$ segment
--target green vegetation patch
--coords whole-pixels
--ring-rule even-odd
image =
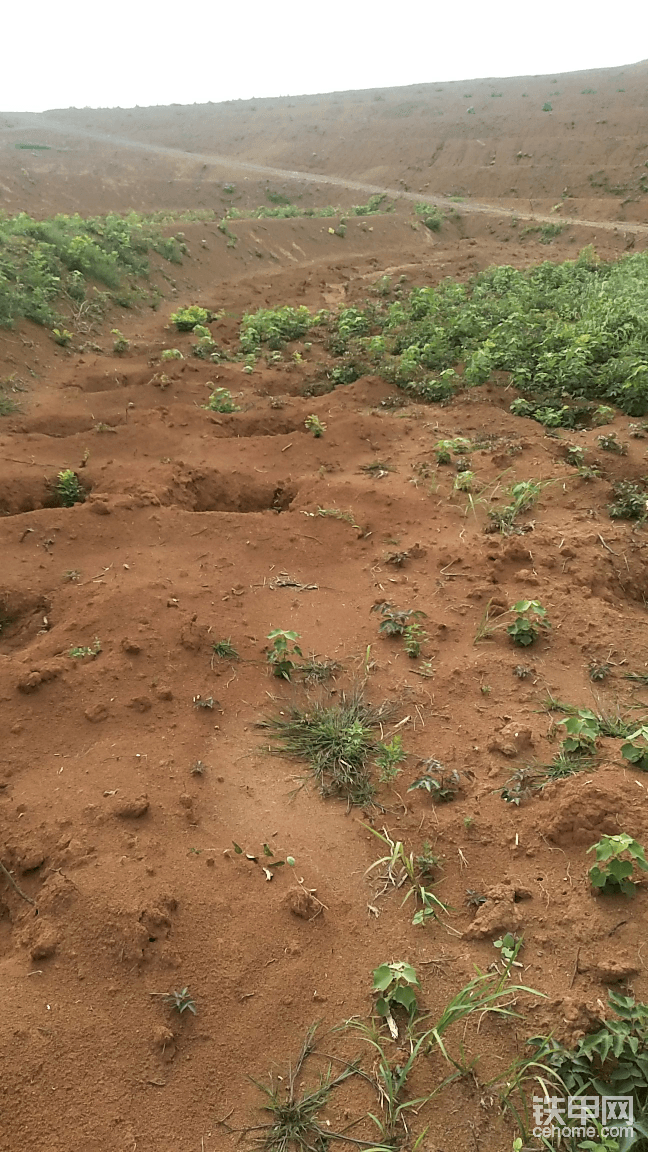
[[[43,325],[54,326],[59,319],[55,306],[56,299],[65,291],[77,304],[86,299],[87,281],[98,282],[118,291],[125,278],[147,277],[149,270],[148,254],[153,250],[171,262],[180,263],[183,248],[176,239],[164,237],[158,226],[149,219],[136,213],[84,218],[77,214],[71,216],[60,214],[50,219],[35,220],[24,212],[12,217],[0,214],[0,325],[11,327],[17,318],[25,317]]]

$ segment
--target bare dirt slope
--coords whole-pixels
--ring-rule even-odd
[[[424,1152],[508,1152],[514,1133],[493,1085],[532,1034],[553,1029],[571,1041],[597,1020],[612,983],[648,1000],[644,956],[648,897],[593,899],[585,850],[602,834],[626,831],[647,844],[646,778],[621,761],[618,741],[603,739],[592,770],[549,785],[519,806],[503,803],[499,790],[525,763],[550,761],[558,748],[545,696],[609,712],[648,708],[647,694],[622,675],[645,670],[645,532],[607,517],[611,481],[645,472],[645,440],[630,438],[626,416],[608,427],[628,446],[627,456],[602,455],[596,429],[569,434],[603,474],[587,483],[565,462],[564,443],[511,413],[504,382],[466,391],[447,406],[393,402],[394,388],[375,375],[325,392],[330,358],[316,345],[244,373],[242,361],[209,364],[190,356],[191,337],[168,329],[178,302],[223,310],[212,335],[234,353],[241,314],[259,307],[360,305],[385,273],[406,288],[470,274],[491,264],[567,259],[591,242],[603,258],[645,247],[647,141],[643,128],[647,66],[608,71],[184,108],[82,111],[0,116],[0,186],[5,211],[34,213],[249,207],[263,202],[267,186],[305,206],[357,203],[361,183],[434,197],[462,197],[438,234],[416,225],[407,199],[391,215],[351,218],[342,237],[323,219],[235,221],[235,245],[211,221],[181,224],[189,251],[179,270],[157,265],[152,280],[165,295],[158,311],[113,309],[94,325],[79,315],[71,349],[57,348],[47,331],[26,323],[0,333],[0,377],[15,389],[21,410],[0,420],[0,696],[3,717],[0,771],[1,1152],[216,1152],[236,1147],[240,1128],[264,1122],[256,1079],[284,1073],[316,1019],[326,1028],[371,1013],[372,970],[384,961],[407,960],[419,971],[422,1004],[434,1020],[463,985],[497,959],[492,938],[506,929],[525,934],[519,979],[540,994],[519,999],[520,1020],[470,1019],[447,1036],[452,1052],[480,1062],[407,1122]],[[393,702],[383,739],[400,735],[407,754],[400,776],[363,808],[321,798],[303,762],[270,755],[263,720],[316,699],[328,706],[363,684],[372,703]],[[472,508],[432,451],[439,438],[469,437],[474,469],[496,507],[505,486],[523,478],[549,481],[521,536],[489,535],[486,504]],[[435,891],[450,911],[426,926],[412,926],[413,904],[368,869],[383,850],[370,828],[443,858]],[[506,606],[523,597],[543,602],[552,632],[528,652],[515,648],[502,630],[478,645],[474,637],[489,601]],[[266,638],[273,627],[297,631],[304,653],[340,662],[338,677],[319,688],[269,675]],[[321,1121],[371,1144],[375,1091],[369,1080],[354,1079],[326,1106]],[[379,637],[373,605],[384,600],[425,614],[424,663],[408,659],[399,640]],[[509,217],[468,211],[471,202],[578,219],[547,245]],[[458,797],[446,805],[408,787],[431,757],[461,776]],[[449,1070],[435,1048],[414,1068],[408,1096],[429,1094]],[[70,509],[56,506],[56,474],[75,469],[88,498]],[[219,414],[203,407],[213,387],[229,388],[239,411]],[[158,995],[189,987],[198,1013],[177,1013]],[[323,1051],[355,1056],[363,1042],[329,1036]],[[274,179],[239,166],[241,162],[306,174]],[[113,326],[131,341],[121,357],[112,353]],[[227,638],[241,658],[219,658],[212,645]],[[466,905],[466,889],[490,898],[478,912]],[[590,681],[591,661],[609,665],[605,682]],[[327,428],[315,439],[303,422],[314,413]],[[294,857],[267,880],[262,863]],[[186,357],[163,364],[159,353],[172,345]],[[70,656],[99,642],[98,655]],[[386,558],[407,551],[401,567]]]

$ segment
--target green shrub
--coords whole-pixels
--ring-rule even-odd
[[[181,308],[170,316],[170,320],[176,327],[178,331],[193,331],[199,325],[205,325],[211,320],[211,313],[206,309],[196,305]]]
[[[71,507],[77,503],[82,503],[85,501],[86,493],[74,471],[70,469],[65,469],[58,473],[56,489],[60,502],[63,507]]]
[[[163,361],[176,360],[180,360],[184,359],[182,352],[176,348],[171,348],[167,349],[164,349],[161,354],[161,358]]]
[[[437,232],[441,229],[444,218],[443,214],[437,206],[427,204],[422,202],[416,204],[414,210],[416,214],[421,218],[423,223],[429,230]]]
[[[249,353],[258,353],[263,343],[271,350],[281,349],[288,342],[303,337],[315,321],[309,310],[304,305],[297,308],[285,306],[277,309],[260,309],[255,314],[244,314],[241,324],[240,343],[243,351]]]
[[[528,646],[536,641],[542,629],[547,630],[551,626],[546,619],[546,611],[538,601],[530,600],[522,600],[511,607],[510,611],[516,614],[515,620],[505,629],[515,644],[521,646]]]
[[[234,403],[230,391],[223,387],[217,387],[211,394],[207,404],[203,407],[208,410],[215,411],[221,413],[231,413],[240,410]]]

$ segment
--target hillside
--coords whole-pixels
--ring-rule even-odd
[[[553,1035],[570,1050],[608,1016],[608,990],[648,1003],[643,947],[648,899],[640,863],[632,896],[592,890],[588,850],[602,838],[626,834],[648,850],[647,776],[648,666],[645,655],[648,392],[648,138],[644,132],[647,62],[621,69],[199,106],[0,114],[0,633],[0,688],[5,736],[0,753],[0,980],[3,1002],[0,1152],[219,1152],[239,1147],[289,1150],[268,1134],[270,1098],[253,1081],[302,1094],[328,1066],[349,1076],[324,1093],[300,1149],[358,1148],[436,1152],[510,1152],[523,1118],[514,1086],[529,1037]],[[393,1007],[400,1036],[369,1032],[374,970],[402,960],[417,971],[419,1012]],[[205,309],[196,331],[172,318],[191,305]],[[412,1056],[407,1082],[389,1104],[388,1071],[400,1076]],[[508,965],[501,943],[507,932],[521,945]],[[318,1021],[319,1056],[307,1042]]]

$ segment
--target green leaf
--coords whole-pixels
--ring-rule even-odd
[[[269,856],[274,856],[273,852],[269,847],[267,843],[264,843],[263,846],[264,855]]]
[[[238,854],[242,854],[243,850],[237,843],[233,841],[234,848],[236,853]]]
[[[374,982],[373,985],[375,991],[383,991],[387,989],[394,979],[394,976],[388,964],[382,964],[373,973]]]

